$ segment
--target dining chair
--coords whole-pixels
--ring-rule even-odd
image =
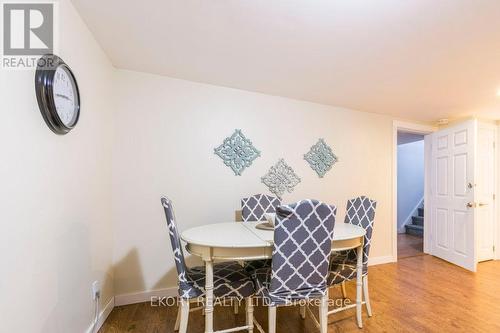
[[[242,217],[243,222],[256,221],[262,221],[266,220],[265,213],[275,213],[278,206],[282,204],[280,198],[264,194],[256,194],[249,197],[241,199]],[[250,273],[256,269],[266,267],[270,267],[272,261],[268,259],[266,260],[257,260],[244,262],[244,267],[246,271]]]
[[[364,301],[361,303],[366,305],[367,313],[369,317],[373,316],[369,297],[368,284],[368,261],[374,222],[375,213],[377,202],[364,196],[361,196],[353,199],[348,200],[346,213],[345,222],[362,227],[366,232],[364,239],[362,265],[363,263],[362,291],[363,289]],[[355,248],[350,250],[342,251],[332,254],[330,264],[328,280],[328,284],[332,286],[341,285],[343,297],[347,298],[345,286],[345,282],[356,279],[357,254]]]
[[[264,304],[268,305],[269,327],[269,333],[276,333],[276,310],[277,306],[297,304],[302,305],[313,299],[319,299],[319,323],[308,307],[309,312],[322,333],[327,333],[328,299],[327,277],[333,237],[336,211],[336,207],[325,204],[315,200],[303,200],[296,203],[277,207],[274,234],[274,244],[271,267],[266,267],[255,270],[252,275],[256,288],[256,297],[260,297]]]
[[[281,205],[281,200],[280,198],[264,194],[256,194],[249,197],[241,199],[242,214],[242,218],[244,222],[253,221],[265,221],[265,213],[274,213],[277,206]]]
[[[178,280],[180,304],[174,330],[183,333],[187,332],[189,313],[193,311],[204,309],[201,307],[195,308],[190,310],[190,303],[197,302],[205,295],[205,266],[187,268],[181,242],[176,224],[172,203],[168,198],[162,197],[161,202],[164,209],[178,276]],[[214,264],[213,270],[214,282],[214,296],[219,299],[236,299],[239,303],[242,299],[246,299],[247,309],[246,325],[249,327],[248,332],[253,333],[253,308],[251,296],[255,293],[254,284],[248,273],[243,269],[239,263],[235,261]]]

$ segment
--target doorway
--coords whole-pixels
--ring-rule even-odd
[[[428,174],[427,170],[428,152],[425,148],[427,144],[425,136],[437,130],[435,127],[426,125],[397,121],[393,121],[393,219],[392,226],[393,232],[392,257],[394,262],[401,258],[406,258],[427,253],[427,232],[424,232],[425,228],[425,203],[423,199],[426,193],[426,187]],[[403,153],[411,152],[411,150],[419,151],[418,155],[416,159],[420,161],[418,168],[420,175],[424,179],[414,182],[414,179],[409,178],[407,183],[403,180],[400,186],[398,179],[398,150],[401,146]],[[411,166],[411,155],[404,159],[406,165]],[[403,192],[400,198],[400,209],[398,209],[398,200],[399,192]],[[402,201],[404,197],[408,197],[404,205]],[[405,174],[403,169],[403,174],[407,176],[408,170]],[[406,169],[402,163],[401,168]]]
[[[424,135],[419,133],[413,133],[406,130],[398,130],[397,135],[397,215],[396,226],[398,235],[397,250],[397,258],[401,259],[425,254],[423,250],[425,221],[424,216],[424,204],[425,168],[424,157],[425,153],[424,148]]]
[[[500,228],[497,219],[496,193],[497,187],[497,124],[471,119],[438,129],[431,126],[395,121],[393,123],[393,261],[398,261],[398,243],[406,242],[417,251],[401,256],[406,257],[424,253],[432,255],[472,271],[476,271],[478,262],[500,258],[496,249],[500,243]],[[421,207],[417,207],[407,221],[412,220],[413,224],[422,224],[422,228],[409,226],[409,229],[423,229],[423,252],[419,242],[398,236],[403,229],[398,227],[398,132],[424,135],[424,200]]]

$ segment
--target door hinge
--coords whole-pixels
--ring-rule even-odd
[[[495,252],[495,244],[493,247],[493,252]]]
[[[496,194],[493,194],[493,200],[497,199],[496,198]]]

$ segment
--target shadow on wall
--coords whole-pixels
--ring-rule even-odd
[[[46,285],[47,290],[57,296],[57,301],[40,330],[42,332],[69,332],[75,325],[75,321],[82,321],[76,324],[86,329],[93,319],[94,304],[91,292],[91,280],[101,280],[101,299],[100,304],[101,310],[114,295],[113,267],[108,267],[107,272],[92,270],[91,255],[91,248],[88,227],[82,224],[73,223],[67,225],[67,229],[56,238],[46,241],[54,243],[50,247],[55,254],[55,270],[49,281],[54,285]],[[81,304],[87,302],[87,313],[83,313]],[[45,304],[46,300],[40,300],[41,304]]]
[[[139,254],[137,248],[133,248],[118,262],[114,266],[114,284],[115,296],[154,291],[159,291],[159,295],[167,288],[171,288],[176,289],[178,278],[174,259],[172,255],[169,261],[156,263],[167,269],[158,281],[151,287],[146,286]],[[162,250],[168,253],[173,254],[168,229],[161,225],[159,225],[157,232],[162,234]],[[191,256],[186,251],[183,242],[183,249],[187,266],[190,267],[203,265],[201,259],[195,256]],[[164,213],[162,217],[164,219]]]
[[[177,271],[174,262],[170,263],[165,263],[165,267],[170,264],[174,266],[166,272],[151,289],[156,290],[168,288],[177,288],[176,281],[178,281]],[[192,256],[185,256],[186,264],[187,267],[199,266],[203,264],[199,258]],[[170,244],[165,244],[170,247]],[[168,247],[167,250],[171,250]],[[171,284],[174,283],[174,285]]]
[[[138,252],[136,248],[134,248],[127,253],[123,258],[114,265],[114,270],[115,274],[114,279],[114,287],[116,291],[125,290],[129,290],[137,292],[141,292],[145,290],[145,284],[143,275],[140,263]],[[134,272],[134,274],[125,274],[120,272]]]

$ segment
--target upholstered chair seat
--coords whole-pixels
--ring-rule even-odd
[[[270,292],[272,269],[271,267],[265,267],[253,271],[252,276],[255,286],[255,295],[263,299],[263,304],[268,305],[281,305],[290,304],[297,300],[319,298],[323,297],[325,295],[325,291],[320,288],[316,289],[312,288],[305,292],[304,290],[290,291],[285,297]]]
[[[356,279],[357,263],[357,255],[355,250],[351,249],[352,250],[341,251],[332,253],[330,264],[328,280],[329,285],[335,285],[343,282],[352,280]],[[363,262],[363,276],[367,275],[368,269],[367,262]]]
[[[214,264],[214,296],[217,298],[235,298],[240,300],[254,294],[254,283],[247,273],[239,263],[235,261],[219,263]],[[187,281],[184,285],[179,284],[179,296],[186,298],[195,298],[205,295],[205,266],[198,266],[187,269]]]
[[[355,264],[331,264],[330,266],[328,278],[328,285],[336,285],[348,281],[356,279],[357,268]],[[368,272],[368,268],[363,266],[363,276],[366,276]]]
[[[271,266],[272,260],[270,259],[264,259],[260,260],[256,260],[244,262],[244,269],[247,273],[252,274],[255,270],[263,268],[270,268]]]

